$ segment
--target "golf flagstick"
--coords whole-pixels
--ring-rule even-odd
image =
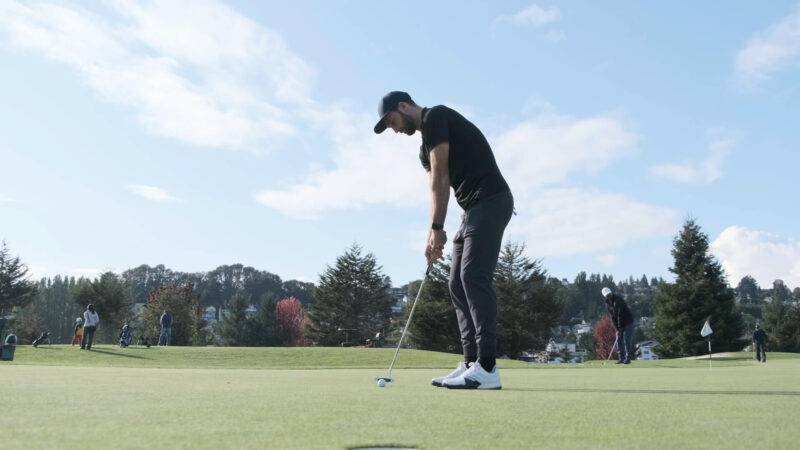
[[[402,333],[395,353],[386,377],[374,377],[375,381],[383,380],[387,382],[391,382],[394,381],[392,377],[392,371],[404,338],[407,332],[409,326],[417,303],[432,266],[432,264],[429,264],[426,270],[425,275],[421,283],[407,320]]]
[[[701,337],[708,337],[709,360],[709,369],[713,368],[712,367],[711,338],[713,331],[710,325],[710,315],[704,325],[701,331]]]

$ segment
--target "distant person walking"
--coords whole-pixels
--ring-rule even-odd
[[[634,330],[633,321],[633,316],[628,306],[621,296],[614,294],[607,286],[600,291],[605,299],[606,306],[616,330],[617,348],[619,359],[617,364],[630,364],[632,354],[633,334]]]
[[[759,324],[756,324],[752,339],[754,350],[756,353],[756,359],[760,362],[765,363],[767,358],[766,357],[766,352],[765,347],[768,339],[766,333],[761,329]]]
[[[71,345],[75,346],[76,342],[80,347],[82,341],[84,330],[83,317],[77,317],[73,329],[74,335],[72,339]]]
[[[171,314],[166,310],[164,310],[160,318],[161,331],[160,332],[158,343],[159,346],[163,345],[170,346],[171,344],[171,330],[173,323],[173,318]]]
[[[86,310],[83,315],[84,330],[83,337],[81,344],[81,349],[91,350],[94,335],[100,320],[98,315],[94,308],[93,304],[88,304]]]

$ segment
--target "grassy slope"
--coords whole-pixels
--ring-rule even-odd
[[[429,386],[429,379],[443,371],[425,367],[450,367],[455,357],[429,352],[400,351],[406,368],[395,371],[396,382],[383,389],[375,387],[371,377],[384,374],[394,349],[190,349],[180,348],[128,350],[129,359],[104,346],[97,353],[57,347],[37,350],[21,348],[14,364],[0,363],[0,426],[3,448],[83,448],[89,435],[95,448],[344,448],[363,445],[403,445],[427,448],[722,448],[795,448],[800,436],[796,421],[800,393],[800,360],[794,355],[776,355],[768,364],[758,365],[747,359],[716,360],[711,371],[706,361],[670,360],[638,363],[625,367],[595,363],[579,366],[530,367],[509,361],[503,373],[503,392],[450,391]],[[303,367],[327,365],[341,369],[273,370]],[[513,365],[523,370],[507,370]]]

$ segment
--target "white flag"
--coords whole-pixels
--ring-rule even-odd
[[[708,320],[707,320],[704,325],[701,331],[701,337],[705,337],[713,333]]]

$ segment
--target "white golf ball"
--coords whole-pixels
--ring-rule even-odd
[[[383,379],[379,379],[377,383],[379,387],[385,387],[386,385],[386,381]]]

